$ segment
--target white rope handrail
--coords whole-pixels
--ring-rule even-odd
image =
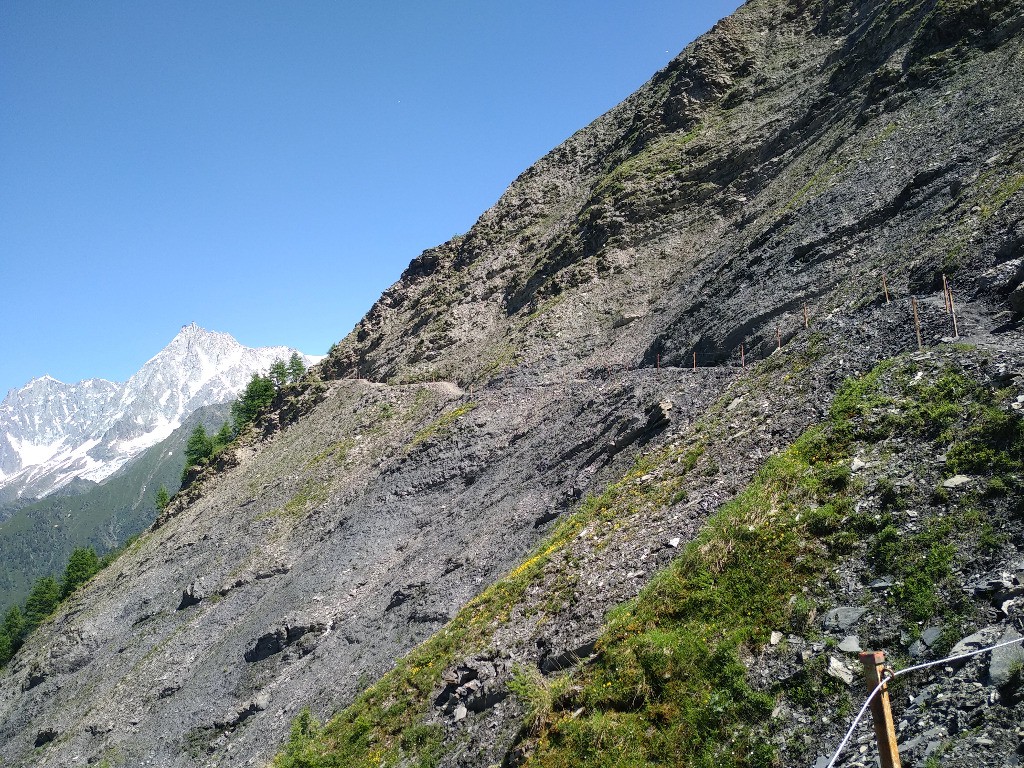
[[[868,696],[826,768],[833,768],[843,749],[844,749],[865,712],[873,699],[878,693],[889,681],[906,674],[923,669],[967,658],[987,652],[1016,643],[1024,642],[1024,636],[1015,639],[1001,642],[991,646],[959,654],[942,659],[915,665],[895,672],[891,672],[885,676]]]

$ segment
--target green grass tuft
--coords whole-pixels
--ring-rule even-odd
[[[437,436],[443,436],[449,434],[455,422],[462,416],[474,410],[479,405],[474,402],[470,402],[445,413],[433,422],[416,433],[407,448],[411,449],[431,438]]]

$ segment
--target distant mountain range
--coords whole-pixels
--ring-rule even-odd
[[[0,404],[0,506],[44,497],[79,481],[100,482],[152,447],[169,436],[187,417],[201,407],[230,401],[241,391],[255,372],[265,372],[276,359],[287,359],[295,350],[285,346],[246,348],[227,333],[210,331],[193,324],[184,326],[171,342],[123,384],[95,378],[68,385],[49,376],[34,379],[22,388],[11,390]],[[302,355],[308,365],[320,358]]]

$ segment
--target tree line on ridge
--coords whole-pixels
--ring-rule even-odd
[[[261,413],[270,407],[277,392],[287,385],[296,383],[306,374],[306,367],[298,352],[293,352],[288,362],[280,359],[274,362],[265,376],[255,372],[244,391],[231,405],[231,420],[227,422],[213,435],[208,434],[203,424],[197,425],[191,434],[185,448],[185,464],[182,474],[182,483],[194,467],[205,465],[222,452],[239,433]]]

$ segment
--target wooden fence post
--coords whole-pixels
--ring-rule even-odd
[[[912,306],[917,340],[919,351],[923,350],[920,326],[916,301],[916,298],[912,297]]]
[[[693,353],[693,370],[696,371],[697,369],[697,354],[695,350]]]
[[[882,768],[901,768],[901,764],[887,687],[884,683],[870,705],[875,734],[878,745],[881,764]],[[865,680],[869,692],[873,691],[884,678],[885,656],[883,652],[869,652],[861,652],[859,657],[864,669]]]
[[[883,272],[882,277],[882,283],[884,294],[885,294],[886,304],[890,304],[890,300],[889,293],[887,287],[885,274]]]
[[[805,303],[803,306],[803,313],[804,317],[805,329],[809,329],[809,317],[807,304]]]
[[[953,299],[952,288],[947,286],[949,305],[949,310],[953,320],[954,336],[955,338],[959,338],[958,326]]]
[[[740,346],[741,356],[741,367],[745,369],[745,357],[744,346],[742,342]]]

